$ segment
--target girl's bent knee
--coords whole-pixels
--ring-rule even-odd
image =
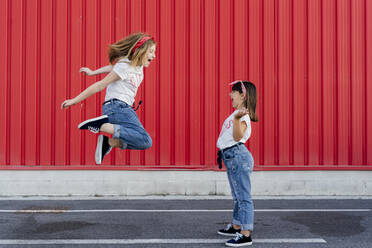
[[[152,145],[152,140],[150,136],[147,136],[145,139],[144,145],[144,149],[149,149]]]
[[[142,150],[149,149],[152,145],[152,140],[150,136],[148,135],[144,135],[142,140],[136,145],[137,148],[136,149]]]

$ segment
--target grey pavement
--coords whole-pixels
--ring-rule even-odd
[[[232,200],[226,199],[188,200],[134,199],[94,199],[82,200],[74,199],[70,200],[46,199],[39,200],[5,199],[0,200],[0,247],[22,248],[29,247],[85,247],[206,247],[225,247],[224,243],[228,238],[219,235],[215,232],[231,221]],[[255,209],[255,229],[253,235],[254,244],[250,247],[321,247],[333,247],[372,248],[372,199],[254,199]],[[307,239],[315,243],[306,243]],[[315,240],[324,240],[319,243]],[[289,243],[297,241],[302,243]]]

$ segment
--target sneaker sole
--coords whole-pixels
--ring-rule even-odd
[[[249,246],[253,244],[253,240],[252,242],[241,244],[237,244],[225,243],[226,246],[232,247],[236,247]]]
[[[103,135],[99,135],[98,139],[97,140],[97,145],[95,155],[95,161],[97,165],[100,165],[102,162],[101,157],[102,159],[102,147],[103,139],[104,139]]]
[[[80,130],[82,126],[90,122],[100,120],[105,118],[109,118],[108,117],[107,115],[103,115],[98,117],[90,119],[89,119],[80,123],[78,126],[78,127]],[[83,130],[85,130],[84,128]]]
[[[237,233],[233,234],[224,233],[217,231],[217,234],[224,236],[234,237],[237,235],[235,234]]]
[[[225,243],[226,246],[232,247],[236,247],[249,246],[253,244],[253,242],[249,242],[251,243],[237,244],[235,244]]]

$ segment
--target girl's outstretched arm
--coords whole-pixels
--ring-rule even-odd
[[[99,81],[98,81],[87,88],[77,96],[75,98],[66,100],[61,104],[61,109],[67,108],[80,102],[84,100],[90,96],[104,89],[111,83],[120,79],[120,78],[115,72],[111,71],[106,77]]]
[[[104,73],[110,73],[113,67],[110,63],[110,65],[104,66],[98,69],[93,71],[89,68],[88,67],[84,67],[80,68],[80,72],[85,72],[87,75],[92,76]]]

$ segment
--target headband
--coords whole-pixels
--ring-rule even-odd
[[[236,84],[240,82],[241,84],[242,91],[245,96],[246,92],[246,89],[243,83],[244,82],[240,80],[236,80],[236,81],[230,83],[229,85],[233,85]]]
[[[130,53],[134,54],[135,50],[143,45],[146,41],[152,39],[153,41],[153,37],[148,36],[144,36],[146,37],[141,38],[136,44],[132,50],[132,52]]]

